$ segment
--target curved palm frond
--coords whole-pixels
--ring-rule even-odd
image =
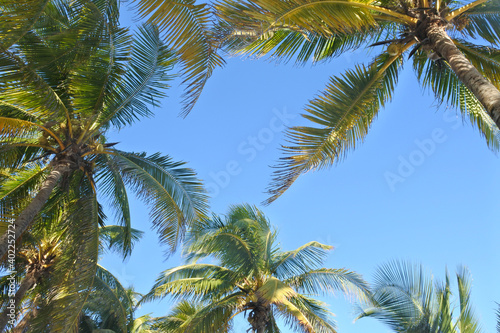
[[[201,183],[196,177],[195,172],[191,169],[183,167],[184,162],[174,162],[171,158],[157,154],[148,156],[144,153],[139,154],[115,151],[112,160],[119,169],[126,184],[131,186],[132,190],[151,207],[151,220],[160,233],[160,241],[169,245],[169,251],[175,251],[179,241],[183,238],[185,228],[190,225],[196,220],[206,215],[207,207],[207,197]]]
[[[268,191],[271,196],[264,203],[269,204],[285,192],[300,175],[308,171],[327,167],[342,159],[348,151],[355,148],[356,144],[364,139],[372,122],[377,115],[379,110],[391,98],[398,76],[398,72],[402,63],[400,55],[394,56],[383,54],[376,59],[370,67],[359,66],[354,70],[348,71],[341,77],[332,78],[323,95],[310,102],[303,117],[320,127],[294,127],[287,131],[288,138],[292,145],[282,148],[287,156],[282,158]]]
[[[210,5],[202,3],[198,4],[193,0],[138,0],[138,10],[142,17],[147,17],[150,22],[158,26],[164,36],[168,45],[176,51],[182,63],[182,75],[184,79],[183,83],[187,85],[186,91],[184,95],[184,103],[183,114],[187,115],[191,110],[198,99],[205,84],[216,67],[224,65],[224,61],[217,52],[217,41],[211,30],[212,12]]]
[[[134,244],[142,237],[143,233],[142,231],[132,228],[116,225],[107,225],[100,228],[99,229],[100,244],[102,245],[102,249],[106,249],[114,251],[122,255],[124,259],[131,255],[133,248]]]
[[[479,36],[493,45],[500,45],[500,6],[494,1],[488,1],[478,6],[471,8],[454,18],[456,23],[457,21],[461,27],[463,24],[463,33],[473,38]]]
[[[424,55],[420,54],[416,54],[414,60],[414,68],[417,73],[417,77],[424,87],[428,87],[432,89],[437,100],[448,104],[459,109],[464,117],[467,116],[473,126],[477,127],[486,140],[487,145],[494,151],[500,150],[500,131],[481,104],[470,90],[462,83],[451,69],[447,63],[442,62],[436,63],[430,60]]]
[[[108,84],[107,91],[103,92],[105,98],[103,102],[105,107],[99,113],[98,118],[91,128],[94,132],[99,126],[108,126],[108,121],[118,127],[130,124],[138,118],[151,115],[147,105],[159,106],[158,99],[164,96],[164,90],[169,87],[166,82],[173,78],[167,73],[175,63],[174,54],[164,46],[160,38],[157,28],[151,25],[143,25],[138,31],[131,47],[132,51],[129,60],[123,64],[121,70],[114,73]],[[86,100],[86,95],[81,95],[82,100]]]

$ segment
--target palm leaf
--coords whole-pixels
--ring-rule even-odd
[[[142,17],[148,17],[149,21],[159,27],[165,38],[168,45],[177,52],[182,64],[182,75],[184,79],[183,83],[187,84],[184,100],[185,105],[182,111],[185,115],[190,112],[200,95],[205,84],[215,68],[224,64],[223,60],[217,53],[217,42],[211,31],[212,12],[208,4],[198,4],[193,0],[139,0],[138,10]]]
[[[500,45],[500,7],[496,1],[489,1],[481,5],[472,8],[455,18],[455,21],[462,20],[466,23],[463,29],[463,32],[473,38],[479,36],[493,45]]]
[[[287,156],[282,158],[268,191],[271,197],[264,202],[269,204],[283,194],[300,175],[310,170],[321,169],[331,165],[342,159],[347,152],[355,147],[358,142],[363,140],[379,110],[391,98],[397,79],[397,74],[402,61],[399,56],[393,57],[383,54],[377,58],[369,68],[360,65],[354,70],[347,71],[342,77],[332,78],[323,95],[313,100],[306,109],[308,113],[302,116],[320,127],[294,127],[286,132],[292,145],[282,148]]]
[[[192,224],[196,219],[205,216],[207,208],[207,197],[200,181],[196,179],[195,173],[191,169],[183,168],[184,162],[173,162],[171,158],[155,154],[148,157],[146,154],[127,153],[116,150],[112,160],[119,169],[126,184],[134,190],[139,198],[144,200],[151,208],[150,216],[155,227],[160,232],[160,240],[169,246],[169,251],[174,251],[182,238],[186,227]]]

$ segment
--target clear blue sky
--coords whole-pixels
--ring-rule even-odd
[[[279,230],[282,249],[291,250],[309,241],[315,240],[335,246],[325,267],[353,269],[371,282],[375,267],[392,259],[403,259],[421,263],[431,271],[436,278],[443,279],[446,266],[452,275],[459,264],[469,267],[473,278],[472,300],[485,332],[494,332],[496,303],[500,301],[498,253],[500,249],[500,228],[498,223],[500,176],[500,158],[489,150],[480,134],[454,110],[436,107],[434,100],[419,86],[409,62],[400,78],[393,101],[380,113],[364,143],[360,144],[341,164],[331,169],[304,175],[277,201],[266,207],[260,206],[275,163],[280,156],[279,148],[284,142],[282,126],[303,124],[300,114],[304,105],[324,88],[330,75],[342,74],[343,70],[371,58],[365,49],[340,56],[336,61],[315,66],[276,65],[262,60],[229,59],[226,67],[215,71],[193,112],[185,119],[179,118],[181,88],[174,87],[154,116],[112,135],[111,141],[119,141],[121,150],[159,152],[171,155],[174,159],[188,161],[212,191],[211,210],[222,215],[229,205],[245,202],[258,205]],[[147,210],[140,202],[132,201],[133,226],[147,232],[126,264],[113,256],[106,255],[101,262],[126,285],[132,285],[141,293],[147,292],[160,272],[180,263],[180,254],[176,253],[166,260],[148,221]],[[363,319],[353,324],[353,304],[339,296],[324,299],[336,315],[339,332],[351,333],[368,332],[378,333],[390,331],[374,319]],[[172,303],[166,300],[159,303],[144,305],[139,314],[165,315]],[[236,325],[235,332],[243,332],[248,328],[243,320]]]

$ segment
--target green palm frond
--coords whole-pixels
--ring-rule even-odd
[[[30,199],[37,190],[39,186],[44,179],[47,173],[47,167],[38,167],[36,166],[27,170],[21,171],[14,174],[8,179],[2,182],[0,189],[0,214],[1,218],[0,221],[7,222],[15,217],[23,207],[28,204]]]
[[[110,91],[105,95],[108,99],[103,101],[105,106],[99,114],[97,121],[91,129],[95,130],[98,126],[107,126],[109,122],[118,127],[129,124],[141,117],[152,115],[147,105],[159,106],[158,101],[164,94],[164,90],[169,87],[167,83],[173,77],[167,73],[175,63],[174,54],[164,46],[160,38],[158,30],[153,25],[144,25],[139,28],[133,43],[130,58],[125,64],[124,73],[119,71],[113,74],[115,80],[110,80],[109,87]],[[87,98],[83,94],[82,99]]]
[[[463,40],[454,39],[455,44],[459,49],[469,60],[479,72],[497,86],[500,86],[500,50],[494,47],[482,46],[478,46]]]
[[[186,227],[190,225],[196,220],[206,215],[207,211],[207,197],[201,183],[192,169],[183,167],[184,162],[174,162],[171,158],[155,154],[148,156],[143,153],[139,154],[116,151],[112,160],[119,169],[126,184],[130,186],[140,199],[144,200],[151,208],[150,216],[154,226],[158,229],[161,241],[169,246],[169,251],[175,251],[176,247],[183,236]]]
[[[213,19],[212,10],[209,4],[202,3],[198,4],[193,0],[138,0],[138,10],[141,15],[148,18],[150,22],[158,26],[165,38],[168,45],[177,52],[182,64],[182,75],[184,79],[183,83],[187,85],[186,91],[184,95],[184,106],[183,111],[185,115],[190,112],[200,95],[205,84],[215,68],[224,64],[224,60],[217,54],[217,42],[211,30],[211,23]]]
[[[414,60],[414,68],[420,81],[424,87],[431,88],[435,95],[437,100],[448,104],[459,109],[464,117],[468,117],[472,125],[478,128],[480,132],[484,137],[488,145],[492,150],[497,151],[500,149],[500,131],[496,125],[487,113],[484,108],[470,90],[465,87],[451,69],[448,64],[443,62],[435,63],[422,54],[416,54]],[[492,62],[497,60],[493,57]]]
[[[276,0],[240,1],[225,0],[219,2],[218,12],[222,20],[235,29],[234,33],[243,35],[247,33],[266,38],[268,34],[272,34],[279,29],[290,29],[307,33],[314,32],[325,37],[343,33],[361,32],[376,26],[376,15],[383,13],[410,22],[414,22],[411,17],[373,5],[366,1],[348,1],[340,0],[336,1],[324,0],[309,1],[303,0],[297,0],[286,2]]]
[[[125,258],[131,255],[132,250],[135,243],[142,237],[143,233],[142,231],[132,228],[116,225],[106,225],[106,226],[99,228],[99,232],[100,242],[103,247],[116,252],[123,256],[125,260]]]
[[[462,32],[473,38],[479,36],[490,43],[496,45],[500,45],[500,7],[496,1],[489,1],[481,5],[473,8],[465,12],[456,18],[455,20],[462,20],[466,23]]]
[[[121,176],[120,171],[116,165],[110,161],[111,157],[108,155],[102,154],[96,160],[96,173],[94,177],[97,186],[100,192],[107,200],[108,205],[112,210],[114,214],[114,220],[116,221],[122,226],[126,227],[129,231],[132,229],[131,224],[131,218],[129,200],[126,187],[124,181]],[[131,248],[131,239],[128,239],[129,232],[127,232],[123,240],[124,250],[127,248]]]
[[[377,270],[372,297],[364,303],[365,307],[360,309],[358,319],[364,317],[371,317],[379,319],[390,327],[394,332],[422,332],[477,333],[482,332],[472,310],[470,299],[470,283],[468,269],[460,268],[457,273],[459,308],[455,309],[452,300],[452,295],[450,279],[447,271],[444,282],[438,281],[433,283],[431,275],[424,271],[421,265],[413,265],[407,262],[394,261],[381,266]]]
[[[315,333],[327,333],[336,331],[336,325],[332,319],[333,313],[329,311],[327,305],[322,302],[301,294],[298,294],[290,300],[303,314],[311,324],[313,328]]]
[[[326,260],[327,252],[334,248],[331,246],[325,245],[315,241],[306,244],[293,251],[281,252],[278,256],[274,257],[276,261],[272,264],[271,271],[272,273],[281,278],[285,278],[305,273],[312,269],[316,268]]]
[[[354,70],[347,71],[342,77],[332,78],[323,95],[313,100],[306,109],[307,113],[302,116],[319,127],[292,127],[287,134],[291,145],[282,148],[287,156],[282,158],[268,191],[271,196],[264,202],[269,204],[283,194],[300,175],[308,171],[327,167],[342,159],[348,151],[355,148],[356,144],[364,139],[372,122],[377,115],[379,110],[392,96],[401,64],[401,56],[392,57],[384,53],[376,59],[370,67],[359,66]]]
[[[189,296],[195,299],[214,298],[214,299],[231,291],[235,288],[235,284],[241,277],[239,274],[221,266],[206,264],[191,264],[170,269],[166,271],[157,279],[150,292],[143,297],[143,302],[161,298],[168,294],[178,297],[184,297]]]
[[[0,24],[0,36],[1,41],[0,48],[3,50],[7,50],[18,41],[30,30],[40,17],[44,11],[47,5],[51,1],[47,0],[21,0],[17,1],[9,1],[3,2],[0,6],[0,10],[2,13],[2,20]]]
[[[340,291],[347,295],[351,295],[359,299],[366,299],[370,293],[368,285],[360,275],[352,271],[345,269],[334,269],[323,268],[312,270],[290,278],[285,281],[297,290],[297,291],[309,294],[328,293],[333,293]]]
[[[470,273],[467,268],[463,267],[458,268],[456,276],[459,294],[459,303],[460,313],[457,319],[457,325],[460,333],[479,333],[481,332],[479,323],[476,317],[475,317],[471,302],[471,286]]]

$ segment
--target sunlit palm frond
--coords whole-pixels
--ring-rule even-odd
[[[185,167],[183,162],[175,162],[169,157],[154,154],[149,157],[145,154],[127,153],[115,150],[112,160],[119,169],[126,184],[130,186],[140,199],[144,200],[151,208],[150,216],[154,226],[158,229],[161,241],[169,246],[169,251],[174,251],[184,234],[186,227],[190,225],[196,220],[207,215],[207,197],[204,189],[193,170]]]
[[[347,71],[342,77],[336,77],[332,78],[323,95],[311,101],[303,117],[319,127],[304,126],[291,128],[287,133],[291,145],[283,147],[284,152],[287,156],[282,158],[268,191],[271,196],[264,202],[269,204],[283,194],[300,175],[308,171],[328,167],[342,159],[348,151],[355,148],[356,144],[364,139],[372,122],[377,115],[379,110],[392,97],[401,64],[401,57],[397,56],[393,57],[383,54],[369,67],[359,66],[354,70]]]
[[[460,333],[480,333],[481,331],[478,319],[477,318],[474,313],[471,302],[471,280],[470,273],[468,269],[464,267],[460,267],[457,271],[456,277],[457,279],[459,302],[460,313],[457,319],[457,325]]]
[[[184,106],[183,111],[185,115],[190,112],[200,95],[205,84],[215,68],[224,64],[224,60],[217,54],[217,41],[211,30],[213,17],[210,5],[205,3],[197,3],[193,0],[138,0],[138,10],[141,15],[148,18],[150,22],[158,26],[165,38],[168,45],[177,52],[182,64],[182,75],[187,86],[184,96]]]
[[[333,313],[329,311],[327,305],[322,302],[301,294],[298,294],[289,301],[296,306],[307,319],[311,325],[315,333],[332,333],[336,331],[336,325],[332,319]]]
[[[47,174],[47,167],[34,167],[26,170],[18,172],[3,182],[0,187],[0,221],[5,222],[12,221],[19,212],[21,210],[29,203],[30,199],[38,189],[40,184],[44,179]]]
[[[142,301],[149,301],[161,298],[168,294],[178,297],[190,297],[197,300],[206,298],[215,299],[235,289],[235,284],[241,276],[235,272],[221,266],[206,264],[190,264],[173,268],[163,272],[157,280],[149,293],[145,295]]]
[[[280,278],[285,278],[305,273],[316,268],[326,260],[327,251],[334,248],[331,246],[325,245],[315,241],[306,244],[293,251],[281,252],[273,258],[274,261],[271,267],[271,272]]]

